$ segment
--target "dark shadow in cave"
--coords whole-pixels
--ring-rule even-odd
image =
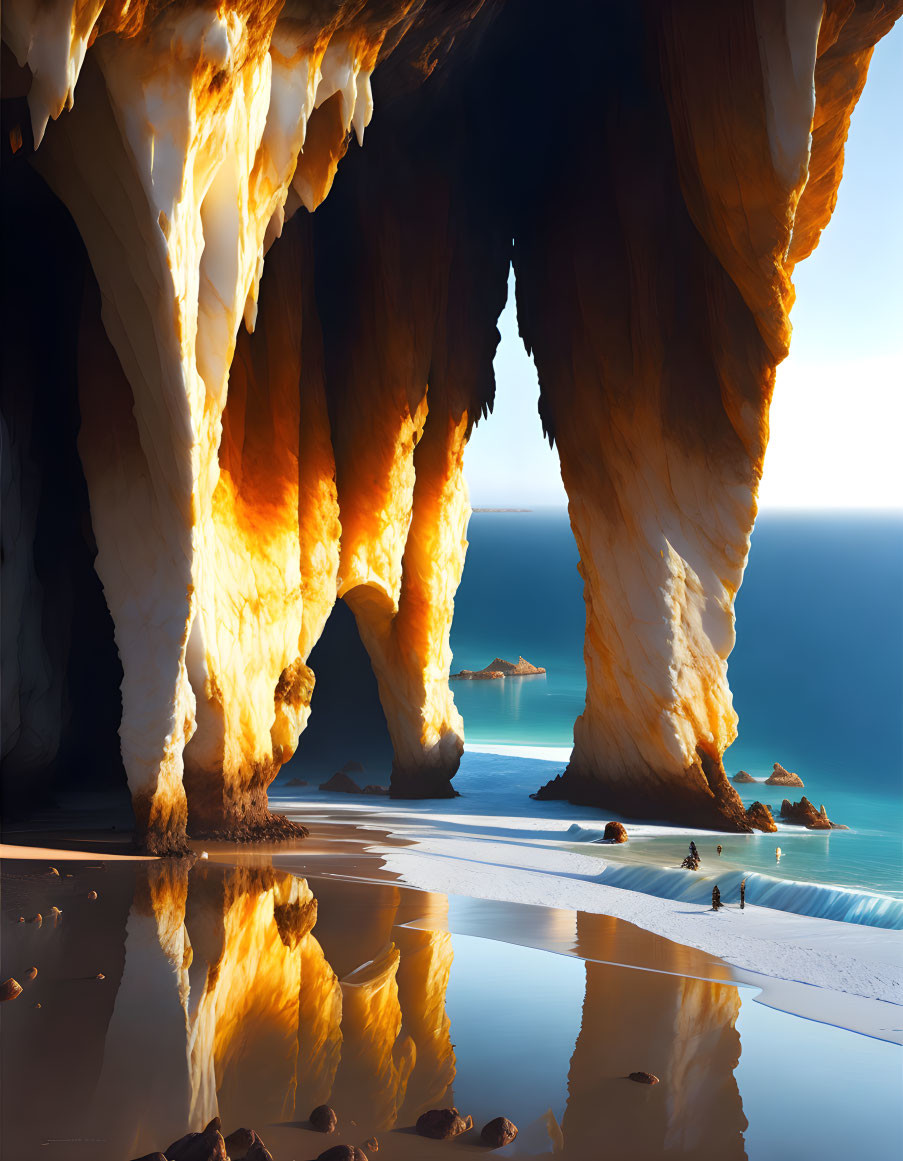
[[[296,755],[283,768],[273,789],[278,792],[292,778],[306,779],[313,787],[349,762],[359,762],[365,769],[350,774],[362,787],[366,782],[388,786],[393,752],[370,661],[359,635],[353,613],[342,599],[336,602],[323,633],[307,661],[316,678],[308,725],[301,735]]]

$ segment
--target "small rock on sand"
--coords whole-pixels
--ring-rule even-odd
[[[465,1119],[455,1107],[429,1110],[420,1116],[416,1123],[416,1130],[418,1134],[432,1139],[443,1140],[452,1139],[471,1129],[473,1125],[472,1118],[468,1115]]]
[[[57,868],[53,866],[50,866],[47,873],[50,876],[54,876],[59,877],[59,872]]]
[[[309,1121],[313,1128],[318,1132],[329,1133],[334,1131],[338,1123],[337,1115],[333,1109],[325,1104],[317,1107],[309,1114]]]
[[[354,1146],[344,1145],[339,1145],[330,1148],[318,1156],[317,1161],[368,1161],[367,1155],[360,1149]]]
[[[98,896],[97,891],[93,890],[88,893],[87,898],[90,900],[97,900]]]
[[[33,966],[26,971],[25,976],[26,981],[32,981],[37,978],[38,973],[38,969]]]
[[[633,1072],[628,1075],[628,1079],[640,1084],[653,1085],[660,1083],[658,1078],[654,1073],[642,1072]]]
[[[104,973],[99,972],[93,977],[97,980],[103,980],[106,978],[105,977]]]
[[[41,913],[37,913],[31,921],[37,926],[41,927],[43,923],[43,917]]]
[[[22,987],[15,978],[10,977],[0,984],[0,1003],[17,998],[22,992]]]
[[[369,1153],[374,1153],[379,1151],[379,1144],[378,1140],[375,1136],[371,1136],[367,1140],[363,1142],[363,1148]]]
[[[504,1117],[497,1117],[485,1125],[481,1131],[481,1139],[484,1144],[493,1149],[503,1147],[515,1140],[518,1134],[518,1129],[511,1121]]]
[[[625,827],[622,823],[614,821],[610,821],[606,823],[603,834],[603,841],[614,843],[623,843],[628,841],[628,834]]]

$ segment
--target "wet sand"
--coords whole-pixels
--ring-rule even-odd
[[[78,839],[70,853],[51,846],[57,835],[26,836],[41,848],[3,852],[0,976],[18,978],[24,994],[2,1006],[2,1155],[27,1161],[125,1161],[166,1145],[220,1113],[226,1133],[243,1124],[257,1129],[278,1161],[309,1161],[335,1142],[361,1144],[375,1133],[386,1161],[480,1153],[478,1127],[497,1115],[515,1120],[521,1135],[498,1156],[677,1158],[849,1157],[867,1141],[869,1158],[893,1158],[903,1142],[898,1096],[900,1050],[866,1037],[768,1010],[723,961],[606,915],[416,891],[402,885],[373,849],[374,837],[349,827],[316,834],[296,848],[207,847],[209,858],[198,862],[97,857]],[[477,1130],[454,1142],[433,1142],[411,1133],[421,1111],[452,1103],[473,1117]],[[306,1125],[307,1112],[324,1101],[337,1108],[341,1129],[326,1138]],[[661,1084],[647,1088],[624,1078],[637,1069],[658,1074]]]

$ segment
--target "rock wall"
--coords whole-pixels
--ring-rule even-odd
[[[834,205],[850,115],[865,81],[871,49],[903,9],[900,0],[567,4],[565,36],[539,0],[333,2],[119,3],[11,0],[4,8],[4,79],[5,171],[31,163],[72,214],[92,269],[80,309],[78,438],[101,580],[122,665],[121,749],[141,843],[151,851],[179,851],[190,832],[254,838],[289,833],[267,810],[266,790],[306,724],[315,677],[307,662],[338,594],[352,609],[376,677],[393,747],[393,794],[450,795],[464,734],[448,685],[450,627],[470,514],[461,458],[474,422],[492,407],[496,325],[513,256],[520,330],[540,372],[542,424],[558,447],[585,584],[587,697],[568,770],[544,792],[641,815],[748,830],[720,757],[737,733],[726,670],[763,461],[775,367],[788,351],[793,266],[813,249]],[[37,476],[21,438],[21,407],[4,405],[4,605],[21,611],[15,636],[4,635],[4,752],[21,778],[54,758],[64,682],[40,628],[58,616],[59,598],[37,592],[34,556]],[[70,244],[63,265],[78,271],[83,252]]]

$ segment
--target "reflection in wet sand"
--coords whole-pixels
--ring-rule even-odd
[[[743,1135],[747,1125],[734,1073],[740,1054],[740,1038],[736,1028],[741,999],[735,986],[673,973],[688,970],[693,950],[659,940],[657,971],[638,972],[587,960],[582,1024],[569,1069],[567,1108],[561,1125],[566,1155],[591,1156],[603,1139],[607,1151],[636,1159],[717,1157],[727,1161],[738,1161],[746,1156]],[[597,958],[614,958],[621,925],[606,916],[578,915],[578,947],[592,948]],[[624,1078],[631,1071],[652,1072],[664,1082],[655,1086],[638,1085]],[[673,949],[673,962],[667,962],[669,949]],[[704,956],[708,969],[712,958]]]
[[[456,1070],[444,1002],[452,961],[451,936],[444,932],[396,929],[400,947],[390,938],[398,922],[447,909],[445,897],[414,896],[423,906],[413,911],[396,886],[378,886],[362,892],[358,883],[330,884],[323,890],[333,921],[322,925],[326,951],[315,935],[319,905],[305,880],[267,868],[234,868],[163,861],[140,867],[127,930],[125,965],[106,1041],[105,1058],[90,1120],[115,1151],[126,1156],[159,1146],[219,1114],[228,1125],[303,1121],[312,1107],[329,1100],[344,1118],[378,1131],[395,1126],[409,1092],[416,1112],[446,1093]]]
[[[741,1001],[721,962],[604,916],[455,899],[451,922],[448,897],[387,884],[338,879],[307,880],[264,863],[236,866],[163,860],[108,869],[99,903],[81,904],[87,885],[79,886],[57,933],[58,991],[46,993],[46,1012],[56,1023],[28,1021],[24,1006],[11,1011],[3,1068],[17,1055],[30,1058],[28,1035],[48,1033],[42,1074],[29,1073],[31,1111],[4,1117],[4,1147],[12,1158],[40,1155],[54,1161],[123,1161],[159,1148],[219,1114],[228,1131],[243,1123],[260,1129],[277,1158],[316,1156],[323,1139],[302,1129],[311,1108],[329,1102],[353,1141],[378,1132],[386,1161],[444,1156],[449,1146],[389,1130],[410,1127],[426,1108],[455,1103],[456,1055],[448,1009],[450,980],[468,980],[452,1014],[458,1039],[467,1044],[457,1089],[479,1124],[506,1114],[521,1124],[517,1156],[598,1157],[600,1148],[629,1157],[743,1158],[743,1111],[733,1073],[741,1049],[735,1025]],[[92,931],[92,960],[109,971],[104,983],[72,977],[73,951],[86,931]],[[63,1001],[77,985],[83,1004],[106,993],[110,1007],[87,1023]],[[82,1062],[98,1061],[74,1079],[66,1045],[77,1028]],[[50,942],[39,954],[32,930],[14,930],[50,975]],[[586,963],[565,974],[553,972],[543,958],[554,952]],[[656,1072],[663,1083],[647,1089],[622,1078],[633,1069]],[[68,1090],[79,1087],[86,1096],[79,1111],[64,1103]],[[101,938],[102,915],[124,950]],[[515,953],[516,946],[543,945],[526,958]],[[457,939],[461,957],[456,976],[453,950]],[[569,1058],[566,1108],[563,1080]]]

